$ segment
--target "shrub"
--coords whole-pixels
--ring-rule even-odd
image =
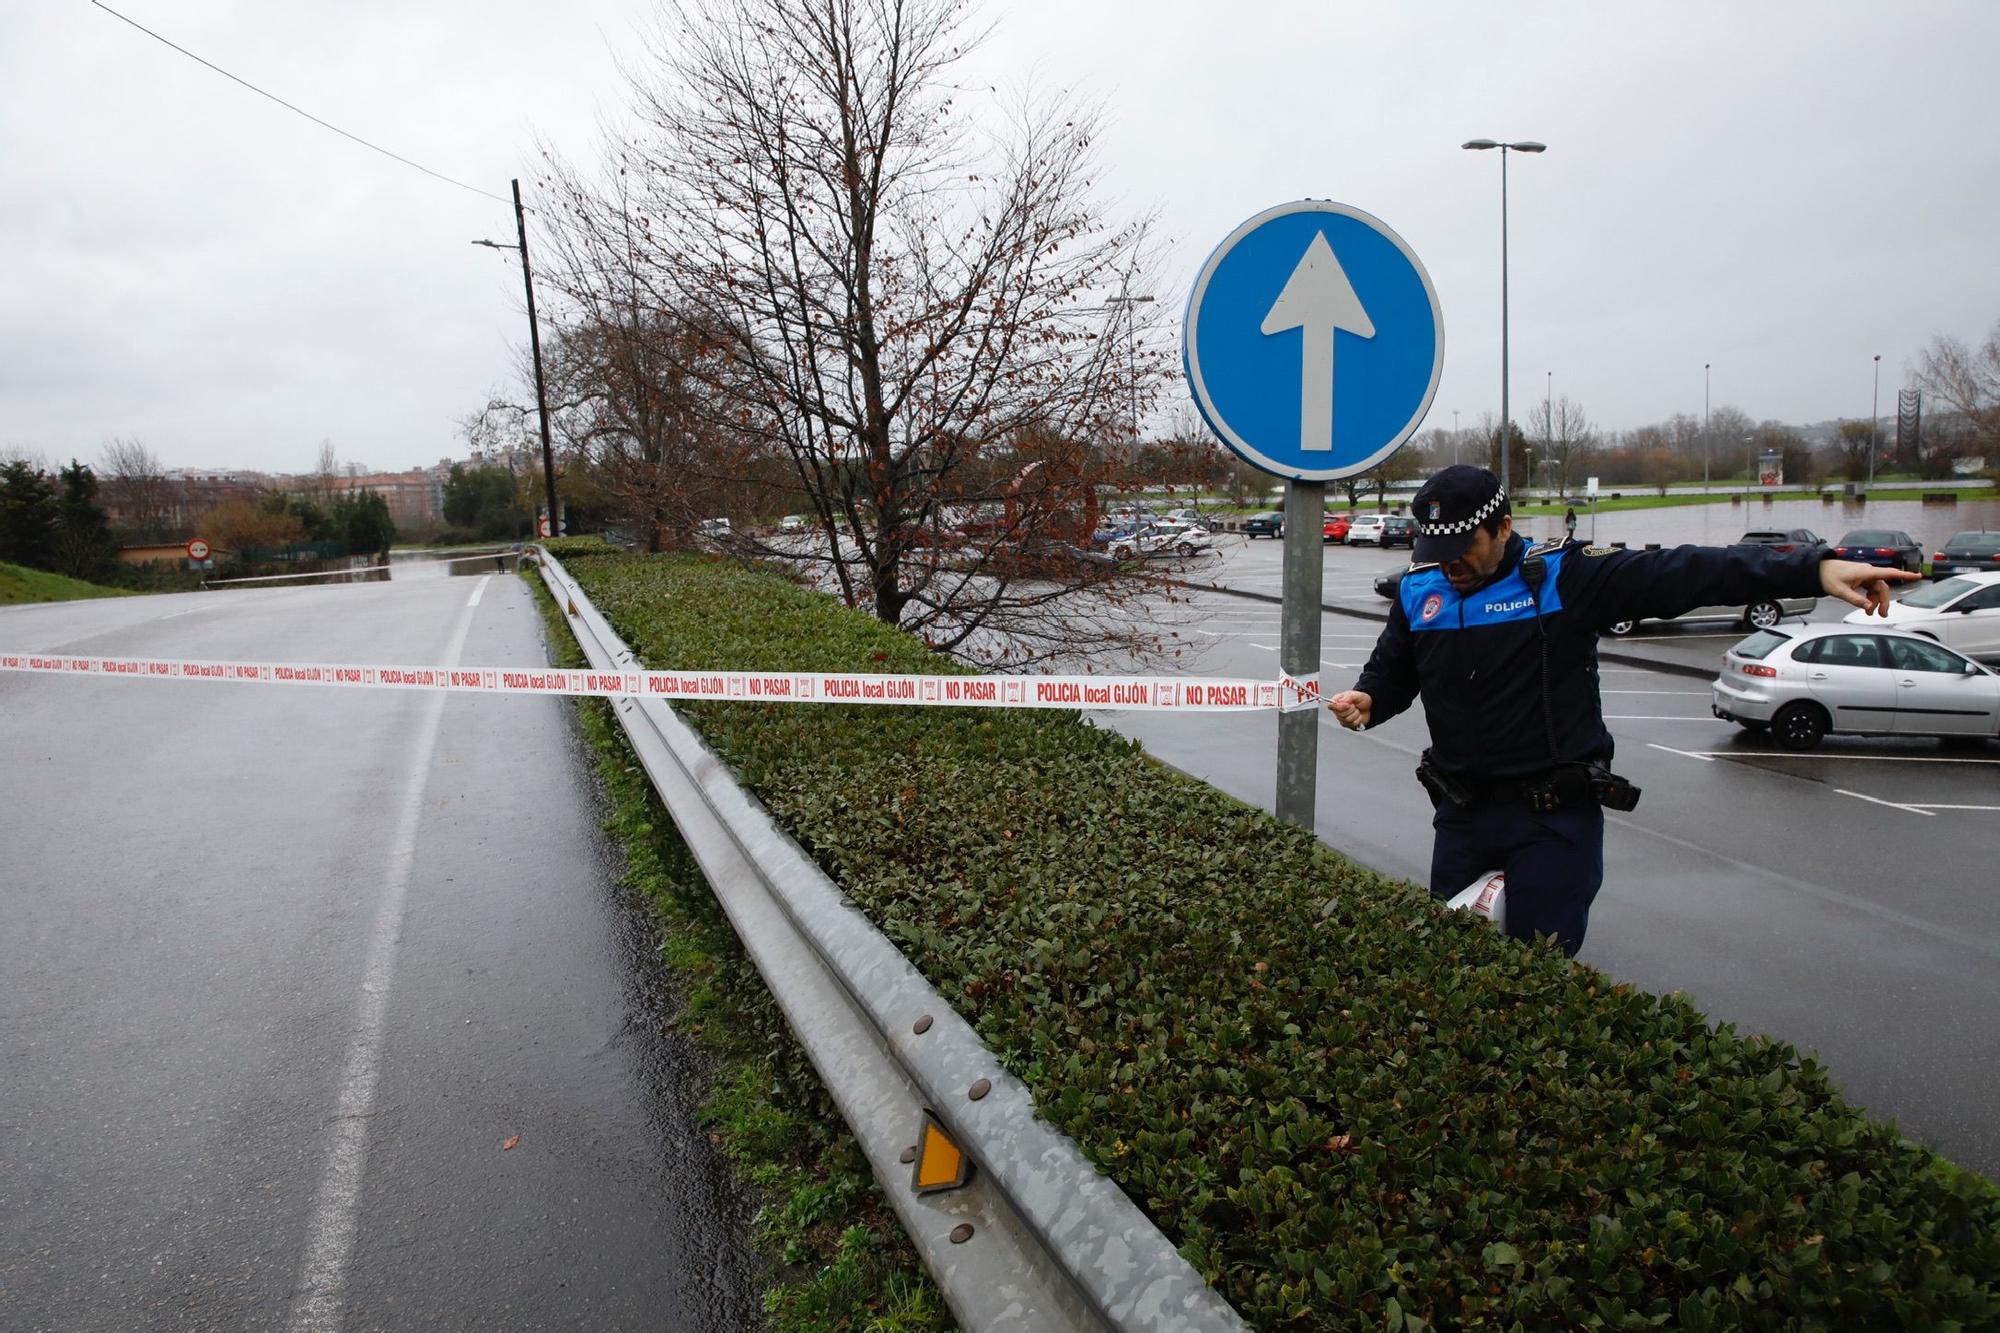
[[[1032,1088],[1043,1116],[1080,1143],[1253,1323],[1318,1328],[1388,1326],[1954,1327],[2000,1321],[2000,1197],[1985,1183],[1846,1105],[1821,1067],[1784,1044],[1714,1026],[1682,998],[1646,995],[1542,948],[1525,947],[1343,859],[1308,835],[1146,759],[1135,745],[1064,713],[711,703],[683,710],[745,784]],[[888,627],[776,578],[712,558],[620,556],[577,545],[569,567],[646,663],[672,669],[956,671]]]

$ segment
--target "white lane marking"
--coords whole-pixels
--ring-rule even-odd
[[[331,1333],[340,1329],[344,1307],[344,1289],[358,1224],[359,1193],[366,1164],[368,1131],[380,1075],[388,997],[394,974],[425,791],[448,693],[441,691],[427,700],[405,778],[403,797],[389,851],[386,880],[371,935],[355,1023],[340,1074],[327,1154],[306,1236],[305,1255],[287,1326],[294,1333]],[[468,605],[444,654],[446,663],[457,664],[473,621]]]
[[[478,606],[480,602],[487,585],[493,576],[489,574],[480,576],[465,605],[469,608]]]
[[[1694,759],[1704,762],[1715,762],[1714,758],[1709,755],[1698,752],[1691,752],[1649,742],[1648,747]]]
[[[1822,761],[1837,761],[1904,762],[1954,764],[2000,764],[2000,759],[1965,757],[1938,757],[1820,753],[1787,753],[1772,751],[1713,751],[1699,753],[1715,757],[1743,759],[1788,759]]]
[[[1914,808],[1931,811],[1940,810],[1979,811],[2000,811],[2000,806],[1986,805],[1943,804],[1926,802]]]
[[[1709,697],[1709,691],[1659,690],[1603,690],[1602,694],[1627,695],[1647,695],[1697,697]]]
[[[1719,721],[1709,716],[1669,715],[1617,715],[1605,714],[1604,720],[1637,720],[1660,721],[1706,722],[1713,723]]]
[[[221,604],[219,600],[205,602],[187,610],[167,614],[159,619],[170,619],[200,613],[207,610],[216,608]]]
[[[1930,817],[1936,817],[1932,811],[1912,806],[1884,800],[1846,789],[1834,789],[1836,793],[1848,796],[1868,802]]]

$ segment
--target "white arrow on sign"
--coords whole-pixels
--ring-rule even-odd
[[[1266,336],[1300,327],[1303,339],[1300,431],[1300,449],[1307,451],[1331,451],[1335,331],[1342,330],[1371,339],[1376,330],[1322,232],[1317,232],[1260,326]]]

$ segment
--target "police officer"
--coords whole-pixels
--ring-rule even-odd
[[[1422,698],[1432,741],[1418,772],[1436,807],[1430,892],[1447,899],[1493,868],[1507,872],[1507,934],[1524,940],[1551,933],[1570,957],[1579,949],[1602,876],[1603,806],[1630,810],[1639,792],[1609,771],[1614,744],[1602,718],[1595,644],[1601,628],[1624,620],[1671,617],[1702,605],[1743,604],[1766,598],[1830,595],[1886,616],[1890,583],[1916,579],[1917,574],[1755,546],[1695,547],[1639,552],[1554,541],[1534,548],[1514,532],[1509,501],[1491,471],[1459,464],[1432,475],[1412,503],[1419,534],[1388,623],[1354,688],[1332,696],[1327,705],[1343,725],[1355,729],[1379,726]]]

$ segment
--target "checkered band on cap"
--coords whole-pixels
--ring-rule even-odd
[[[1427,537],[1436,537],[1469,533],[1486,521],[1506,498],[1504,490],[1496,490],[1495,494],[1467,519],[1453,522],[1424,523],[1419,521],[1418,526],[1420,534]]]

